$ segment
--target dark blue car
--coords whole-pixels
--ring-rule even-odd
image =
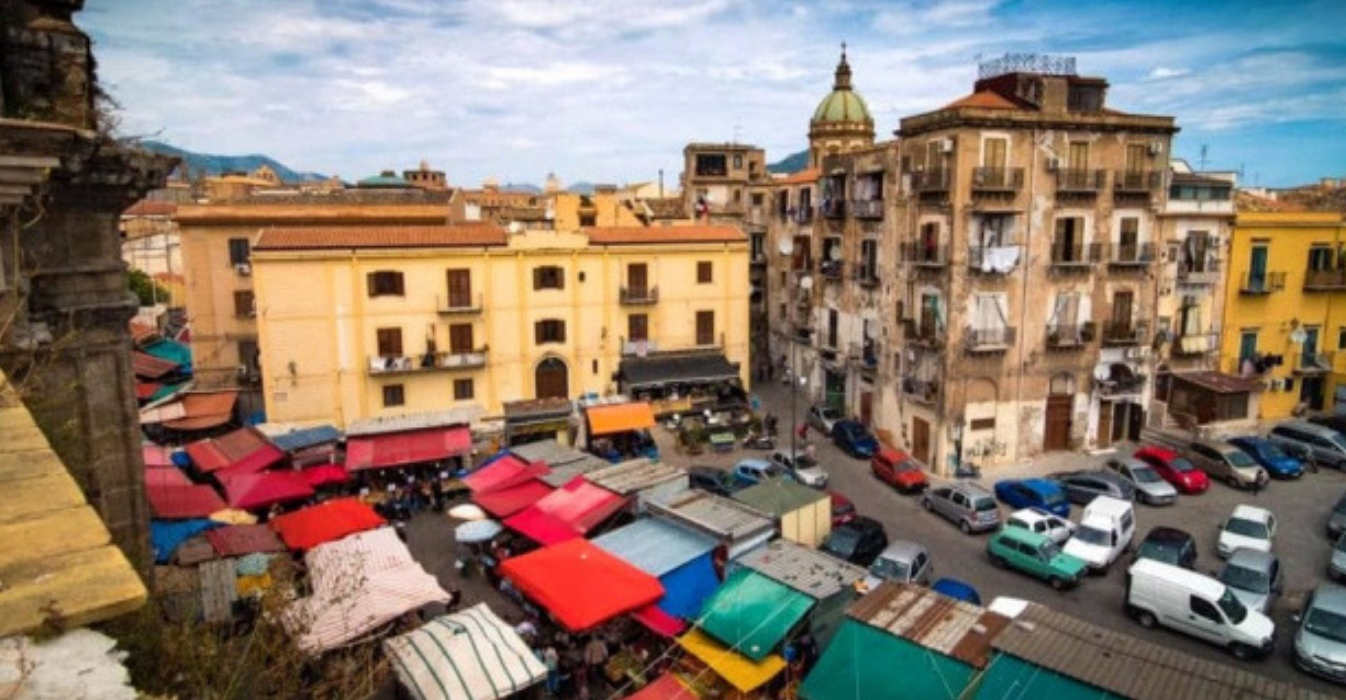
[[[1277,444],[1261,437],[1253,436],[1241,436],[1227,440],[1234,445],[1252,457],[1255,462],[1264,467],[1271,476],[1284,479],[1295,479],[1301,477],[1304,472],[1303,463],[1298,459],[1290,455]]]
[[[931,589],[948,597],[968,602],[977,605],[981,605],[981,600],[977,591],[970,585],[956,579],[948,578],[940,578],[932,584]]]
[[[879,445],[876,439],[864,425],[854,420],[840,420],[833,424],[832,435],[834,443],[843,451],[856,458],[867,459],[872,457],[879,449]]]
[[[1036,507],[1061,517],[1068,517],[1070,512],[1070,503],[1064,491],[1058,483],[1047,479],[1036,478],[1026,479],[1007,479],[996,482],[994,486],[994,492],[997,499],[1015,509]]]

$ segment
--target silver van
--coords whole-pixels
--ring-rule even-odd
[[[1245,452],[1233,445],[1220,440],[1204,439],[1196,439],[1189,442],[1183,451],[1185,456],[1199,469],[1207,474],[1210,479],[1223,481],[1236,488],[1251,489],[1264,487],[1269,479],[1268,473]]]
[[[1339,469],[1346,468],[1346,436],[1328,427],[1304,421],[1290,421],[1276,426],[1268,434],[1267,439],[1279,445],[1288,453],[1298,458],[1312,460],[1314,464],[1321,466],[1331,466]]]

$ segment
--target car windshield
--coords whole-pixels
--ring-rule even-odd
[[[909,563],[881,557],[870,566],[870,572],[877,577],[902,581],[906,581],[909,576]]]
[[[1223,453],[1228,461],[1232,465],[1239,468],[1256,466],[1256,462],[1246,453],[1240,450],[1233,450]]]
[[[1346,616],[1320,608],[1312,607],[1304,619],[1304,626],[1306,630],[1314,634],[1339,642],[1346,643]]]
[[[980,512],[997,510],[996,509],[995,501],[989,497],[979,497],[973,500],[973,506],[975,510]]]
[[[1067,503],[1065,495],[1057,490],[1056,491],[1043,495],[1043,503],[1049,507]]]
[[[819,463],[814,458],[802,453],[795,456],[794,464],[796,469],[807,469],[817,467]]]
[[[1194,464],[1185,458],[1175,458],[1170,463],[1171,467],[1177,472],[1184,473],[1195,471]]]
[[[853,503],[844,503],[840,504],[834,504],[832,507],[832,513],[835,515],[844,515],[851,514],[856,512],[856,508]]]
[[[838,420],[842,418],[842,415],[840,411],[834,408],[824,408],[819,411],[820,416],[827,420],[832,421]]]
[[[1231,564],[1227,564],[1220,573],[1219,580],[1228,586],[1239,589],[1261,594],[1269,593],[1270,588],[1270,581],[1268,576],[1263,572],[1257,570]]]
[[[1338,537],[1335,543],[1334,547],[1335,551],[1342,552],[1346,552],[1346,534],[1342,534],[1344,535]]]
[[[1151,467],[1132,466],[1131,471],[1133,477],[1137,483],[1157,483],[1163,480]]]
[[[1182,548],[1178,543],[1149,540],[1145,540],[1138,550],[1138,556],[1176,565],[1179,561]]]
[[[860,536],[857,531],[847,528],[842,528],[833,531],[825,544],[824,548],[830,551],[842,554],[848,554],[854,550]]]
[[[1220,608],[1229,622],[1235,625],[1241,624],[1247,616],[1247,609],[1238,598],[1234,596],[1230,590],[1226,588],[1222,596],[1217,603]]]
[[[1289,455],[1274,442],[1265,441],[1256,444],[1260,449],[1261,454],[1268,459],[1282,459]]]
[[[1110,546],[1111,542],[1111,536],[1109,532],[1094,527],[1080,526],[1075,532],[1074,537],[1083,542],[1103,546]]]
[[[1268,539],[1269,536],[1266,524],[1261,522],[1239,518],[1231,518],[1226,524],[1225,530],[1232,534],[1258,539]]]
[[[1048,540],[1040,546],[1039,550],[1046,560],[1049,561],[1057,556],[1061,551],[1058,545],[1054,541]]]
[[[917,469],[915,465],[910,461],[903,461],[893,466],[894,470],[899,472],[906,471],[913,471]]]

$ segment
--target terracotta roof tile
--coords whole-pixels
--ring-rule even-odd
[[[969,95],[947,105],[943,109],[971,108],[994,109],[1019,109],[1019,106],[1010,100],[990,90],[983,90]]]
[[[176,213],[177,209],[177,204],[172,202],[141,200],[123,212],[122,216],[170,216]]]
[[[805,184],[817,181],[821,173],[820,169],[814,168],[810,168],[787,175],[776,181],[779,184]]]
[[[743,242],[747,240],[746,236],[738,227],[728,226],[700,226],[614,227],[599,227],[582,229],[592,245],[612,245],[662,243]]]
[[[315,227],[264,229],[253,247],[257,250],[286,250],[368,248],[430,248],[505,245],[507,237],[505,230],[493,225],[443,226]]]

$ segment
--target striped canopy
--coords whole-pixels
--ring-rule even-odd
[[[503,622],[483,603],[458,613],[442,616],[409,633],[385,641],[384,646],[403,685],[416,700],[493,700],[513,695],[543,679],[546,674],[545,668],[511,626]]]

